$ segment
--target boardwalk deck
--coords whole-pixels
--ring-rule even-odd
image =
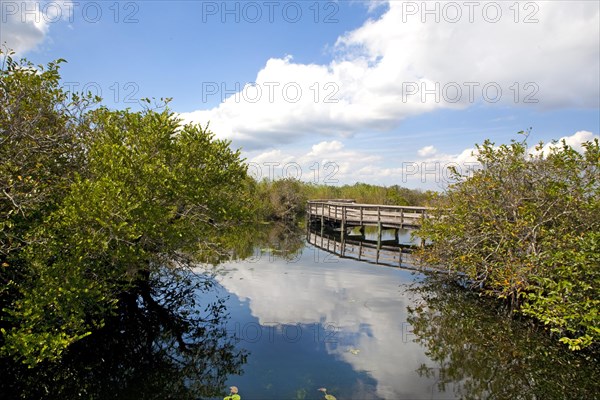
[[[421,224],[423,219],[429,217],[428,212],[433,209],[426,207],[377,205],[356,203],[351,200],[313,200],[307,202],[307,214],[309,221],[319,219],[324,223],[336,224],[344,228],[358,226],[378,226],[381,228],[418,228]]]

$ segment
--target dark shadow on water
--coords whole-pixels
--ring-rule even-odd
[[[437,378],[437,385],[442,391],[453,387],[458,399],[594,399],[600,395],[600,365],[597,353],[573,353],[542,329],[525,320],[512,319],[498,308],[497,304],[444,281],[438,277],[431,277],[423,284],[414,289],[422,299],[409,308],[409,319],[414,340],[424,346],[427,355],[438,365],[434,368],[422,364],[418,375]]]
[[[195,399],[223,394],[224,383],[228,375],[239,373],[246,357],[245,352],[237,349],[233,340],[226,331],[227,312],[221,299],[202,306],[197,303],[201,293],[211,290],[213,283],[210,278],[200,278],[189,271],[164,271],[151,278],[148,286],[122,295],[117,315],[108,319],[104,328],[71,346],[59,363],[48,363],[30,369],[5,359],[0,365],[0,398],[9,399]]]
[[[225,382],[228,376],[241,374],[248,354],[225,328],[229,317],[225,304],[227,298],[215,296],[215,282],[208,268],[206,274],[197,274],[186,268],[179,269],[163,268],[160,272],[143,280],[128,292],[120,294],[118,312],[106,319],[104,328],[70,346],[58,363],[44,363],[34,368],[29,368],[10,359],[0,359],[0,399],[197,399],[225,396]],[[221,250],[206,253],[202,262],[214,265],[227,261],[251,258],[257,248],[268,248],[279,256],[293,258],[305,246],[299,228],[275,224],[264,226],[244,226],[222,239]]]

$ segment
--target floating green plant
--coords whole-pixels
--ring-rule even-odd
[[[231,386],[230,389],[230,393],[228,396],[224,397],[224,400],[241,400],[241,396],[238,393],[239,391],[237,387],[235,386]]]
[[[327,389],[325,388],[319,388],[318,390],[324,393],[324,399],[327,400],[336,400],[336,397],[330,394],[327,394]]]

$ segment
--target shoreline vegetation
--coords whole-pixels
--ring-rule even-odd
[[[449,272],[466,275],[470,282],[470,288],[505,303],[510,312],[530,317],[547,327],[552,334],[574,351],[586,348],[597,353],[600,340],[599,292],[600,284],[600,144],[598,140],[584,143],[580,152],[563,142],[544,147],[542,142],[532,149],[527,144],[527,133],[521,132],[524,136],[523,140],[497,146],[489,141],[477,146],[477,159],[482,167],[468,176],[453,170],[454,182],[444,193],[438,194],[432,203],[434,207],[433,218],[424,221],[418,234],[433,243],[420,253],[422,263],[445,266]]]
[[[181,125],[168,106],[168,99],[155,102],[146,99],[144,111],[110,110],[100,105],[100,99],[87,94],[66,93],[60,84],[60,59],[45,67],[33,65],[24,60],[14,61],[8,53],[0,55],[1,198],[0,203],[0,356],[31,367],[60,362],[66,351],[91,335],[98,335],[122,313],[136,313],[161,320],[179,350],[192,355],[194,346],[187,339],[211,334],[198,326],[225,311],[218,307],[191,321],[173,310],[173,304],[156,301],[157,286],[167,275],[188,289],[184,272],[199,260],[216,260],[235,245],[240,223],[274,220],[297,223],[308,198],[351,198],[363,203],[434,206],[445,212],[426,223],[418,234],[434,242],[420,254],[424,263],[443,264],[451,271],[467,274],[477,285],[473,289],[506,302],[512,312],[538,320],[571,349],[597,353],[600,336],[599,306],[600,268],[600,149],[598,141],[586,143],[582,153],[563,143],[544,153],[540,144],[532,156],[525,140],[498,147],[487,141],[477,149],[482,168],[469,177],[455,173],[455,181],[444,194],[360,183],[343,187],[309,184],[289,179],[257,182],[249,176],[240,152],[231,149],[230,142],[215,139],[213,133],[199,125]],[[228,345],[221,347],[222,331],[216,331],[210,349],[229,362],[226,371],[237,371],[244,357]],[[166,298],[180,309],[186,303],[178,296]],[[214,387],[221,387],[224,376],[212,376]]]

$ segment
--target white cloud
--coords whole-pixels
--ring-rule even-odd
[[[45,19],[41,17],[41,13],[39,10],[39,2],[33,1],[26,1],[22,2],[2,2],[0,9],[1,14],[0,35],[2,41],[8,48],[20,53],[33,49],[43,41],[48,31],[48,24]],[[31,14],[25,15],[23,10],[33,10]]]
[[[307,154],[310,156],[320,156],[328,154],[332,152],[341,150],[343,148],[343,144],[338,141],[332,141],[328,142],[324,141],[312,146],[312,149],[310,153]]]
[[[251,158],[249,161],[253,163],[260,164],[267,164],[272,162],[285,163],[293,162],[294,157],[290,155],[285,155],[282,151],[278,149],[267,151],[259,154]]]
[[[455,157],[450,159],[451,162],[455,162],[461,165],[477,163],[477,158],[478,152],[476,148],[467,148]]]
[[[407,3],[421,7],[426,3],[390,1],[388,10],[378,19],[365,22],[363,26],[338,38],[335,46],[336,58],[326,65],[295,63],[291,57],[269,59],[256,76],[256,86],[247,85],[238,95],[231,96],[216,108],[181,114],[184,119],[204,123],[209,121],[217,134],[231,139],[248,149],[266,148],[295,141],[304,135],[315,134],[325,137],[347,137],[359,131],[383,131],[392,129],[406,118],[438,109],[461,109],[487,100],[490,105],[534,107],[545,109],[557,107],[598,107],[600,24],[599,3],[585,1],[531,2],[531,9],[521,5],[517,16],[512,2],[491,2],[501,6],[501,20],[496,23],[488,22],[493,14],[483,3],[473,10],[473,23],[469,22],[469,11],[464,5],[460,22],[452,23],[443,15],[438,24],[430,14],[424,24],[421,13],[407,15]],[[538,23],[523,23],[526,17],[537,19]],[[446,3],[434,2],[443,10]]]
[[[323,141],[313,145],[303,151],[297,148],[296,152],[285,152],[279,149],[249,152],[244,155],[252,163],[250,172],[254,177],[277,179],[284,177],[293,177],[304,181],[325,184],[353,184],[357,182],[364,182],[389,186],[398,185],[413,188],[443,190],[452,181],[448,168],[455,167],[464,174],[479,166],[476,147],[470,147],[455,153],[448,153],[440,151],[433,146],[426,146],[418,150],[413,158],[392,162],[371,152],[346,149],[341,141]],[[563,140],[579,152],[583,150],[582,143],[600,138],[597,134],[587,131],[579,131],[571,135],[561,137],[558,144]],[[542,150],[546,155],[555,144],[546,143]],[[538,153],[532,146],[528,151],[533,154]]]
[[[577,132],[573,135],[561,137],[556,143],[545,143],[541,150],[530,149],[531,154],[538,154],[541,152],[544,154],[549,154],[553,148],[558,148],[562,147],[562,143],[563,141],[569,146],[580,152],[584,151],[582,144],[585,142],[590,142],[596,139],[600,140],[600,136],[588,131],[583,130]]]
[[[419,150],[418,151],[418,155],[422,157],[430,156],[436,153],[437,153],[437,149],[432,145],[431,145],[423,147]]]
[[[251,151],[244,154],[249,161],[250,165],[250,174],[259,180],[263,178],[276,179],[288,177],[319,184],[342,184],[361,180],[356,171],[367,164],[380,161],[380,156],[358,151],[345,149],[343,142],[335,141],[323,141],[311,146],[310,150],[306,152],[301,150],[291,153],[287,153],[278,149],[272,149],[264,151]]]
[[[400,173],[406,183],[410,182],[411,187],[420,183],[425,187],[432,188],[442,188],[451,182],[451,177],[447,167],[454,167],[463,174],[469,174],[472,168],[476,168],[481,165],[477,159],[477,148],[467,148],[457,154],[451,154],[437,153],[428,158],[418,162],[410,163],[404,163],[402,171]],[[560,147],[563,140],[570,146],[576,150],[582,152],[583,148],[582,144],[587,141],[600,140],[600,136],[594,134],[588,131],[579,131],[571,135],[561,137],[557,143],[546,143],[541,150],[536,150],[534,146],[529,148],[529,154],[549,153],[551,148]],[[420,149],[418,154],[423,156]]]
[[[35,49],[46,40],[51,24],[62,22],[71,19],[75,6],[79,4],[71,1],[52,2],[28,1],[5,1],[0,4],[0,45],[5,44],[9,49],[13,50],[18,54],[22,54]]]
[[[455,153],[447,153],[438,151],[434,146],[426,146],[417,151],[414,158],[390,164],[388,159],[378,156],[373,156],[366,152],[345,150],[343,143],[336,141],[326,141],[313,145],[309,153],[292,155],[273,150],[262,153],[254,159],[274,161],[280,161],[279,170],[279,175],[275,174],[276,179],[282,176],[286,163],[297,163],[298,169],[289,169],[290,172],[302,171],[302,175],[297,177],[306,181],[330,184],[352,184],[356,182],[367,182],[386,186],[397,185],[414,188],[437,190],[443,190],[453,181],[448,167],[455,167],[461,174],[468,174],[475,168],[481,166],[477,160],[477,151],[476,147],[470,147]],[[570,146],[579,151],[583,150],[582,143],[596,138],[600,140],[600,136],[587,131],[579,131],[571,135],[561,137],[557,144],[549,143],[545,144],[542,150],[547,155],[551,147],[559,146],[563,139]],[[269,165],[263,164],[263,176],[267,176]],[[315,170],[320,170],[319,181],[315,180]],[[529,153],[539,153],[532,146]],[[324,167],[329,161],[333,166]],[[326,175],[331,178],[325,182]]]

